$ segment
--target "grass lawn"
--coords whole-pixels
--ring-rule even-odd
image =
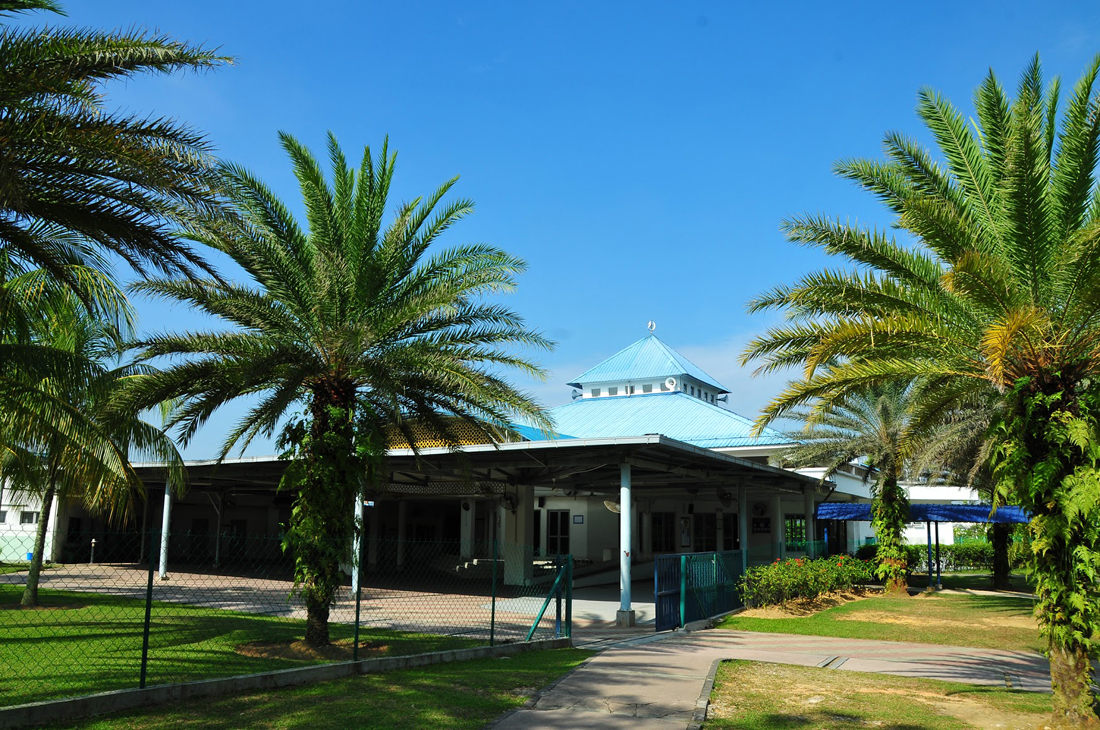
[[[1000,595],[991,596],[949,595],[940,593],[898,597],[878,595],[847,603],[806,616],[792,616],[779,609],[756,609],[728,617],[719,624],[719,628],[754,631],[967,646],[1040,652],[1041,646],[1033,614],[1034,600]]]
[[[334,730],[383,728],[396,730],[428,728],[469,729],[481,728],[507,710],[521,706],[533,692],[549,684],[584,661],[593,652],[567,649],[523,653],[512,657],[474,660],[356,677],[313,685],[231,697],[188,701],[72,724],[50,726],[55,730],[78,728],[85,730],[149,730],[166,727],[236,730],[236,728]]]
[[[950,730],[966,728],[1042,728],[1051,717],[1051,695],[956,683],[854,672],[740,661],[722,663],[718,671],[705,730],[736,729],[828,728],[834,730],[875,727],[885,730]]]
[[[144,618],[144,601],[96,594],[40,590],[43,609],[25,610],[18,608],[21,588],[0,585],[0,695],[0,705],[12,705],[55,698],[138,687]],[[148,670],[149,684],[183,682],[281,669],[350,658],[350,647],[345,647],[346,656],[327,657],[283,649],[304,635],[304,621],[169,603],[153,603]],[[466,638],[373,630],[362,631],[360,658],[408,654],[466,647],[483,643]],[[349,641],[353,635],[353,627],[334,623],[330,628],[333,641]]]
[[[0,575],[25,571],[29,568],[29,563],[14,563],[16,564],[0,562]]]
[[[984,572],[959,572],[955,573],[945,573],[941,576],[944,589],[973,589],[992,590],[992,579],[991,574]],[[1021,592],[1033,592],[1033,586],[1029,584],[1023,572],[1012,572],[1010,576],[1010,585],[1009,590]],[[928,586],[928,578],[926,574],[913,574],[909,581],[911,586],[922,588]]]

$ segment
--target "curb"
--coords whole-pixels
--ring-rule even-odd
[[[709,698],[713,690],[717,670],[722,662],[728,660],[720,658],[713,661],[696,703],[696,708],[692,720],[688,725],[687,730],[701,730],[706,720],[709,709]]]

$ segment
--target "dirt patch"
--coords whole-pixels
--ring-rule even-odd
[[[856,614],[836,616],[836,620],[868,622],[884,624],[931,627],[938,626],[947,628],[956,627],[974,628],[976,625],[989,628],[1012,628],[1037,630],[1037,623],[1033,618],[1026,616],[1009,616],[987,617],[977,619],[959,620],[926,616],[906,616],[888,612],[872,611],[862,611]]]
[[[861,600],[881,594],[873,591],[853,591],[826,594],[812,600],[799,599],[777,606],[771,606],[748,609],[738,614],[738,617],[775,619],[808,617],[825,610],[854,601]]]
[[[300,661],[351,661],[353,657],[353,641],[349,640],[338,641],[320,648],[310,646],[303,640],[295,640],[280,642],[253,642],[236,646],[237,653],[247,656],[268,659],[282,659]],[[388,655],[391,646],[383,642],[360,642],[359,659]]]

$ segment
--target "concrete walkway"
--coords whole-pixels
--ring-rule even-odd
[[[867,672],[999,686],[1035,691],[1050,691],[1049,664],[1039,654],[959,647],[710,629],[701,631],[640,635],[620,640],[547,689],[528,706],[505,717],[492,726],[495,730],[556,730],[568,728],[665,730],[695,728],[704,720],[715,669],[721,660],[734,659],[823,667],[833,670]]]

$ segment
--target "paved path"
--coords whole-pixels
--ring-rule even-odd
[[[507,716],[493,726],[494,730],[554,730],[583,727],[592,730],[631,728],[642,730],[680,730],[695,727],[704,719],[714,668],[721,659],[741,659],[926,678],[1038,691],[1050,691],[1049,665],[1040,654],[945,646],[710,629],[702,631],[641,635],[620,640],[542,693],[532,705]]]

